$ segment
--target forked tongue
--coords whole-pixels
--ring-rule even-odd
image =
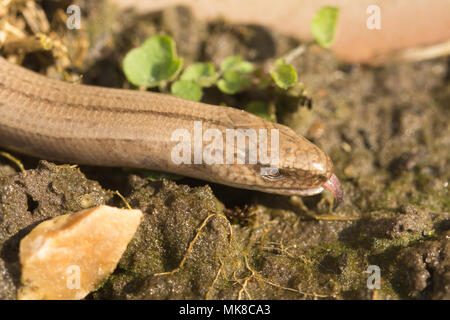
[[[329,190],[334,196],[334,200],[333,211],[340,205],[343,200],[343,196],[344,194],[342,186],[339,180],[335,174],[333,173],[328,181],[324,183],[323,187]]]

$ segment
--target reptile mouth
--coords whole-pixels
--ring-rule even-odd
[[[333,173],[329,179],[329,180],[324,183],[323,187],[329,190],[334,196],[334,200],[333,211],[342,203],[344,194],[342,185],[336,175]]]

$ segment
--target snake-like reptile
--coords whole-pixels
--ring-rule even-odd
[[[239,109],[189,101],[163,94],[74,84],[51,79],[11,63],[0,57],[0,147],[44,159],[88,165],[144,168],[174,173],[234,187],[284,195],[308,196],[320,193],[325,187],[335,195],[335,208],[343,200],[342,186],[333,171],[332,161],[326,153],[288,127],[268,121]],[[234,163],[223,164],[189,163],[176,164],[172,159],[172,150],[179,142],[173,141],[172,134],[176,129],[185,129],[194,136],[194,123],[202,123],[202,130],[217,129],[225,138],[227,129],[268,129],[279,129],[279,152],[278,171],[272,174],[261,174],[265,165],[259,162],[252,164],[246,162],[242,164]],[[234,147],[233,151],[236,158],[247,152]],[[211,143],[203,141],[203,147]]]

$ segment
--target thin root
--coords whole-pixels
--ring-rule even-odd
[[[132,208],[128,202],[126,200],[124,196],[120,194],[120,192],[116,190],[114,193],[115,194],[122,200],[127,208],[127,209],[132,210]]]
[[[21,172],[25,172],[26,171],[21,161],[19,160],[15,157],[9,153],[1,151],[0,152],[0,156],[1,156],[11,161],[12,162],[18,167]]]
[[[197,231],[196,234],[190,243],[187,250],[185,255],[183,257],[178,267],[171,271],[167,272],[155,273],[154,276],[171,275],[172,275],[180,271],[183,267],[187,259],[190,255],[193,249],[195,243],[199,237],[203,228],[205,227],[208,222],[212,217],[216,216],[223,219],[228,223],[229,229],[229,239],[228,250],[231,246],[232,240],[232,228],[230,223],[226,217],[222,214],[214,213],[215,214],[210,214],[203,222]]]

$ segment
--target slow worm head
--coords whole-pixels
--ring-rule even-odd
[[[45,159],[100,166],[120,166],[152,169],[170,172],[240,188],[256,190],[275,194],[307,196],[321,193],[325,187],[335,195],[335,208],[342,200],[343,195],[341,183],[333,173],[332,162],[326,153],[288,127],[267,121],[249,113],[233,108],[210,105],[184,100],[163,94],[106,88],[67,83],[50,79],[8,62],[0,56],[0,146],[19,152]],[[277,160],[275,164],[262,161],[261,155],[272,155],[272,137],[277,137]],[[188,160],[180,163],[174,160],[181,142]],[[230,133],[244,133],[244,147],[239,147],[239,138],[226,139]],[[177,133],[183,133],[188,136],[177,141]],[[260,139],[262,135],[268,143],[263,148]],[[214,141],[214,152],[210,152]]]

